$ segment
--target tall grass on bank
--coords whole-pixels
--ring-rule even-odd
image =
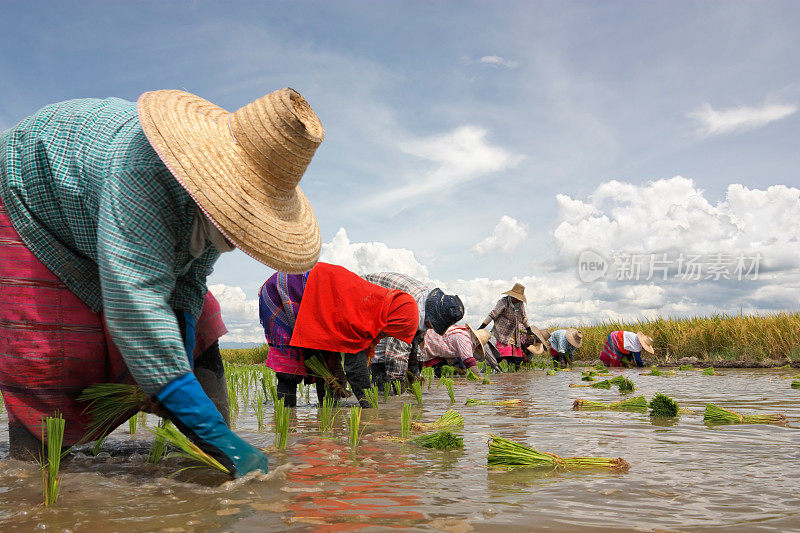
[[[255,347],[242,349],[224,349],[220,350],[223,361],[234,364],[250,365],[261,364],[265,363],[269,349],[268,344]]]
[[[578,359],[598,359],[609,333],[616,330],[636,331],[640,330],[654,339],[655,355],[646,357],[659,363],[674,363],[682,357],[696,357],[700,360],[725,360],[758,361],[766,359],[781,359],[800,360],[800,312],[782,312],[762,315],[744,314],[735,315],[721,314],[708,317],[644,319],[630,322],[606,321],[590,326],[579,326],[583,334],[583,346],[577,352]]]
[[[42,479],[43,502],[46,507],[56,503],[58,498],[61,478],[59,474],[61,460],[63,456],[62,449],[64,432],[66,423],[59,412],[51,417],[47,417],[42,420],[42,450],[39,462]]]

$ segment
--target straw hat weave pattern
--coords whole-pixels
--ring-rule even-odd
[[[166,166],[220,231],[241,250],[261,262],[279,271],[298,274],[310,270],[318,259],[321,243],[318,223],[309,203],[298,184],[324,136],[324,128],[315,113],[299,93],[289,87],[273,92],[231,113],[195,95],[184,91],[166,90],[147,92],[140,97],[137,104],[140,122],[148,140]]]

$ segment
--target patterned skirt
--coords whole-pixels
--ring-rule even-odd
[[[608,367],[621,367],[624,354],[618,349],[616,340],[614,338],[614,333],[608,335],[604,347],[600,356],[601,361]]]
[[[502,359],[508,359],[512,358],[522,360],[523,356],[522,348],[514,345],[508,345],[498,342],[497,341],[496,346]]]

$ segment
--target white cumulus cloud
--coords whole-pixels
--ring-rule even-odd
[[[474,245],[471,250],[480,255],[497,254],[495,253],[504,254],[510,256],[525,239],[527,235],[528,230],[526,225],[509,216],[503,215],[495,227],[491,236]]]
[[[220,303],[223,320],[229,332],[222,338],[220,342],[255,343],[262,343],[266,342],[263,330],[260,325],[258,313],[258,299],[248,299],[244,290],[239,287],[222,284],[215,284],[208,287],[210,291]]]
[[[323,243],[320,259],[322,261],[343,266],[348,269],[359,274],[387,271],[398,272],[423,281],[430,279],[427,268],[418,262],[413,252],[402,248],[390,248],[385,243],[379,242],[351,243],[346,232],[345,228],[340,228],[330,243]]]
[[[495,55],[488,55],[480,58],[477,62],[484,65],[496,66],[500,66],[510,68],[515,68],[519,66],[519,63],[515,61]]]
[[[459,185],[512,168],[523,158],[487,141],[487,130],[474,126],[462,126],[444,134],[408,140],[400,144],[400,149],[408,154],[427,161],[431,164],[428,169],[415,174],[404,185],[377,195],[367,201],[366,205],[373,207],[402,209],[404,204],[410,200],[431,193],[442,193]]]
[[[703,136],[710,136],[737,133],[759,128],[770,123],[787,117],[795,113],[798,108],[796,104],[765,104],[759,107],[741,106],[732,108],[716,110],[710,104],[706,103],[687,115],[696,121],[698,126],[698,133]]]

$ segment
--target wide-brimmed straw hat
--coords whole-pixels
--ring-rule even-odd
[[[310,106],[296,90],[286,88],[273,92],[231,113],[191,93],[175,90],[161,90],[143,93],[137,103],[139,120],[148,140],[164,164],[227,239],[253,258],[279,271],[290,273],[307,272],[317,263],[321,242],[318,223],[309,202],[297,185],[324,136],[324,128]]]
[[[477,348],[482,358],[485,357],[484,347],[491,337],[491,333],[485,329],[476,329],[471,326],[467,325],[471,334],[476,339],[478,343]]]
[[[539,329],[539,332],[544,339],[548,341],[551,336],[549,329],[545,328],[543,329]]]
[[[545,352],[544,351],[544,344],[540,343],[535,343],[537,344],[529,345],[527,349],[531,354],[536,355],[540,355]]]
[[[526,303],[528,303],[524,293],[525,287],[519,283],[515,283],[514,287],[510,290],[503,293],[504,294],[511,296]]]
[[[576,348],[581,348],[582,344],[583,335],[581,331],[577,329],[573,328],[568,328],[565,333],[565,337],[572,346]]]
[[[654,355],[653,343],[653,339],[645,334],[641,331],[637,331],[636,335],[643,349],[649,353]]]

